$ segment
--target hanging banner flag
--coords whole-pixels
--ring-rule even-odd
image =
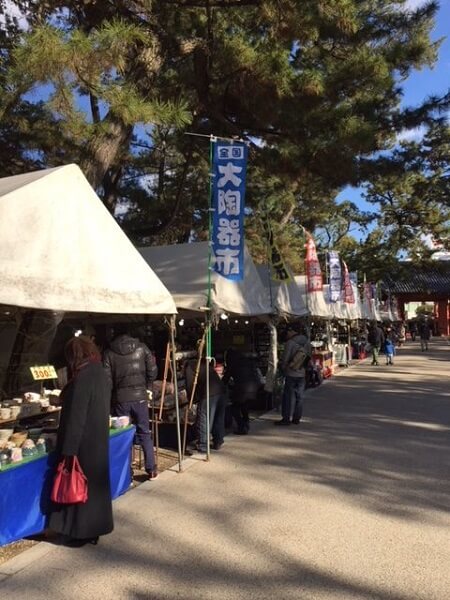
[[[215,141],[213,145],[213,216],[212,249],[214,261],[214,270],[225,278],[235,281],[241,281],[244,276],[244,206],[246,179],[247,156],[248,150],[246,144],[239,142]]]
[[[341,299],[342,277],[341,266],[339,257],[339,253],[335,251],[330,251],[327,255],[328,259],[329,281],[329,290],[330,302],[334,303],[340,301]]]
[[[322,274],[319,261],[317,255],[315,244],[313,238],[309,237],[305,245],[306,249],[306,258],[305,262],[307,281],[307,291],[310,292],[323,291],[323,283]]]
[[[291,278],[280,253],[275,243],[272,229],[269,218],[266,213],[262,212],[260,216],[266,236],[269,248],[268,252],[271,269],[271,273],[273,281],[286,282],[291,281]]]
[[[364,283],[364,296],[366,300],[370,302],[373,298],[372,291],[372,285],[369,283]]]
[[[351,277],[346,264],[343,260],[342,262],[343,266],[343,298],[345,303],[351,304],[355,304],[355,297]]]

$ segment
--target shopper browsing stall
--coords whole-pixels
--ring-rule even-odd
[[[311,354],[311,349],[310,344],[301,327],[290,326],[287,331],[287,338],[280,364],[281,370],[285,377],[285,380],[282,399],[282,419],[274,424],[279,425],[283,425],[298,424],[301,420],[303,409],[303,400],[305,377],[305,366]]]
[[[115,331],[116,335],[109,348],[104,355],[104,368],[112,388],[112,411],[115,416],[129,416],[136,429],[135,443],[141,446],[144,452],[145,468],[150,480],[156,478],[157,474],[155,462],[153,442],[149,424],[148,394],[146,390],[151,390],[153,382],[157,375],[156,363],[153,355],[147,346],[129,335],[126,326],[116,326]]]
[[[196,360],[190,360],[185,363],[185,373],[187,389],[190,396],[194,392],[194,398],[198,405],[197,412],[196,427],[197,439],[196,450],[204,454],[207,450],[207,440],[208,436],[207,425],[207,388],[206,384],[207,370],[207,362],[204,357],[200,361]],[[224,442],[225,424],[225,412],[226,400],[225,389],[223,383],[211,364],[209,364],[209,411],[210,433],[213,438],[213,448],[218,451]]]
[[[238,435],[244,435],[248,433],[250,426],[248,407],[250,402],[256,399],[261,384],[254,361],[237,350],[229,349],[226,354],[226,365],[223,378],[224,385],[230,384],[231,411],[237,427],[234,433]]]
[[[71,378],[61,394],[62,408],[57,440],[57,450],[58,460],[65,458],[69,460],[76,456],[87,479],[88,495],[86,503],[68,504],[52,504],[49,516],[49,529],[64,536],[64,541],[69,544],[97,543],[99,536],[110,533],[113,529],[113,523],[109,469],[109,422],[110,388],[107,378],[101,364],[100,354],[94,343],[88,338],[82,336],[69,340],[65,350]]]

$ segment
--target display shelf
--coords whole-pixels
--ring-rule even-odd
[[[10,424],[17,423],[31,419],[35,419],[51,415],[60,411],[62,407],[55,407],[51,410],[41,411],[40,412],[24,416],[19,415],[15,418],[4,420],[0,420],[0,426]]]
[[[47,456],[51,453],[47,452],[42,452],[31,456],[24,458],[18,462],[6,464],[0,467],[0,473],[8,471],[25,465],[40,459],[45,456]],[[122,428],[110,429],[109,432],[110,438],[120,434],[130,430],[134,429],[134,425],[130,425]]]

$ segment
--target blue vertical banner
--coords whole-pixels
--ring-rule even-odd
[[[213,215],[212,250],[214,261],[213,270],[231,281],[241,281],[244,276],[244,217],[247,159],[248,149],[245,143],[239,142],[215,141],[213,145]]]
[[[340,262],[339,253],[335,251],[329,251],[328,254],[329,285],[330,302],[333,303],[337,302],[341,300],[342,276],[341,266]]]

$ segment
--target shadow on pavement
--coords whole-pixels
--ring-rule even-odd
[[[16,586],[12,579],[4,594],[32,589],[46,597],[71,598],[61,592],[73,585],[74,573],[82,573],[81,587],[96,584],[99,591],[110,588],[110,578],[117,587],[117,598],[172,600],[183,598],[255,598],[359,600],[408,600],[428,597],[401,593],[401,575],[397,574],[396,588],[392,588],[389,580],[365,580],[364,561],[371,560],[370,549],[351,579],[338,570],[321,568],[317,561],[303,553],[306,542],[296,525],[302,517],[302,494],[322,486],[330,493],[330,512],[325,528],[332,523],[333,499],[343,494],[349,507],[402,520],[437,523],[449,512],[450,434],[449,372],[442,373],[428,361],[424,370],[422,357],[407,347],[401,349],[401,371],[377,369],[361,364],[313,391],[305,403],[305,419],[299,427],[273,428],[277,413],[263,417],[252,424],[252,444],[241,439],[219,453],[226,456],[221,469],[208,474],[208,464],[181,475],[176,485],[161,485],[155,494],[146,493],[143,485],[130,494],[116,512],[118,526],[116,532],[95,547],[71,551],[71,570],[56,564],[50,569],[54,575],[41,580],[32,572],[22,572]],[[279,513],[278,488],[282,488],[296,510],[285,514],[275,524],[258,517]],[[345,551],[339,538],[329,542],[337,554]],[[189,478],[189,495],[184,494],[182,478]],[[238,486],[239,494],[227,494],[227,486]]]

